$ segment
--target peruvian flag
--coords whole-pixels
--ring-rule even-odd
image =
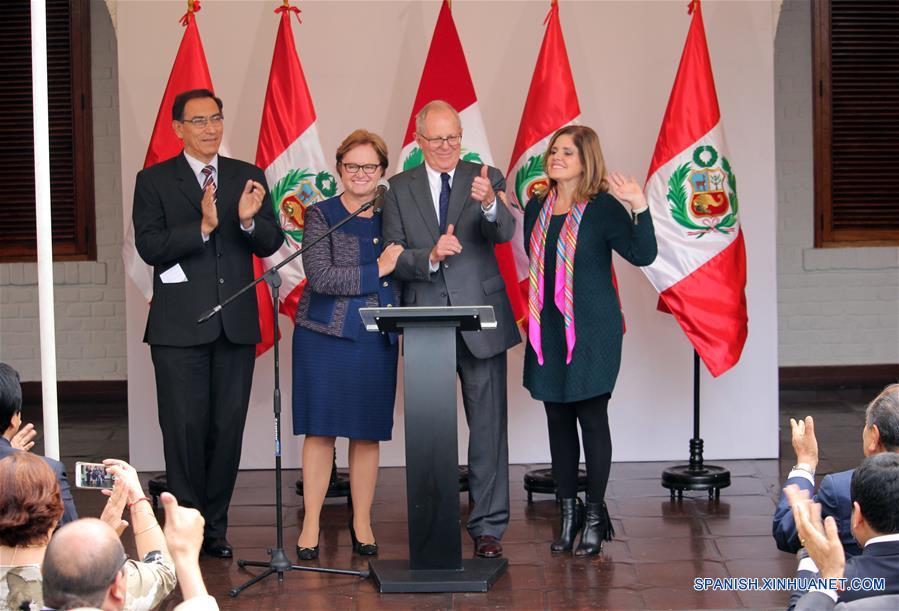
[[[646,190],[658,242],[658,257],[651,266],[642,268],[660,295],[660,307],[672,313],[713,376],[718,377],[738,362],[747,336],[748,321],[745,296],[746,260],[743,234],[739,220],[736,182],[724,136],[705,35],[699,0],[690,3],[691,24],[648,174]]]
[[[326,164],[317,129],[315,110],[295,46],[290,19],[291,12],[299,15],[299,9],[286,4],[274,10],[281,15],[264,104],[255,164],[264,170],[276,216],[285,234],[285,241],[278,251],[266,259],[254,258],[254,271],[257,276],[299,249],[303,237],[305,208],[309,205],[332,196],[337,192],[338,182]],[[305,281],[300,257],[278,271],[282,281],[280,289],[280,311],[293,321],[296,309]],[[256,286],[262,340],[255,350],[258,357],[272,346],[274,324],[270,289],[267,284],[261,283]]]
[[[422,107],[433,100],[442,99],[454,107],[460,115],[463,131],[461,156],[463,160],[490,165],[494,165],[475,91],[459,36],[447,0],[443,0],[404,139],[397,171],[404,171],[416,167],[424,161],[422,152],[415,142],[415,116]],[[505,280],[508,294],[517,319],[526,313],[526,300],[522,300],[521,292],[518,288],[519,277],[510,245],[506,243],[496,246],[495,252],[499,266]]]
[[[144,168],[175,156],[182,150],[183,145],[172,129],[171,109],[176,96],[185,91],[203,88],[213,90],[211,79],[195,17],[195,12],[200,10],[200,0],[194,0],[181,20],[181,25],[186,28],[174,61],[167,85],[160,104],[144,163]],[[126,274],[149,302],[152,298],[153,286],[153,270],[141,259],[136,250],[133,224],[128,213],[123,248],[123,257]]]
[[[507,178],[509,185],[509,201],[515,205],[522,214],[527,203],[533,196],[544,191],[549,183],[543,169],[543,157],[551,137],[558,129],[573,123],[579,123],[580,109],[559,18],[558,2],[554,0],[544,23],[547,27],[537,60],[514,146]],[[511,243],[496,246],[513,252],[515,267],[515,280],[519,287],[519,306],[527,306],[529,264],[524,249],[522,221],[516,225],[516,236]],[[519,322],[527,315],[526,309],[514,311]],[[507,285],[512,286],[507,277]]]

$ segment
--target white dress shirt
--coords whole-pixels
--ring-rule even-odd
[[[440,193],[442,189],[442,185],[441,172],[432,168],[426,163],[424,163],[427,175],[433,203],[438,220],[440,216],[439,203]],[[486,210],[482,205],[480,210],[488,222],[495,222],[497,214],[496,205],[496,197]],[[439,267],[439,262],[431,262],[429,259],[429,269],[431,273],[438,271]],[[447,172],[450,176],[449,183],[450,189],[452,189],[454,175],[456,167]]]

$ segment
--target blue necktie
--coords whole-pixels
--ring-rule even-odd
[[[439,198],[439,226],[441,234],[446,232],[446,226],[449,200],[450,198],[450,175],[445,172],[440,175],[442,183]]]

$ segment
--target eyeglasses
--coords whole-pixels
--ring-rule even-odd
[[[381,166],[380,164],[367,164],[345,163],[341,163],[341,165],[346,172],[350,174],[355,174],[361,169],[365,174],[370,175],[375,173]]]
[[[210,123],[214,126],[222,124],[224,118],[222,113],[218,113],[208,117],[202,116],[193,117],[193,118],[185,120],[180,120],[181,123],[189,123],[196,128],[203,129]]]
[[[444,143],[448,144],[451,147],[455,147],[459,145],[461,141],[461,135],[454,135],[443,137],[428,137],[420,133],[419,132],[418,136],[427,142],[431,148],[437,148]]]
[[[109,579],[108,582],[110,584],[114,582],[119,573],[123,571],[126,564],[128,560],[128,556],[127,553],[124,553],[121,562],[116,570]]]

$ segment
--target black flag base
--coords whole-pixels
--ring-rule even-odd
[[[730,486],[730,471],[720,466],[704,464],[702,458],[703,440],[695,438],[690,440],[690,448],[691,458],[689,464],[673,466],[663,471],[661,481],[662,486],[669,489],[671,501],[675,499],[675,493],[678,499],[682,499],[684,490],[695,491],[708,490],[709,498],[720,498],[720,489]]]
[[[730,486],[730,472],[725,468],[713,465],[705,465],[703,461],[703,441],[700,435],[700,357],[694,348],[693,354],[694,368],[694,387],[693,436],[689,441],[690,451],[689,464],[675,466],[662,471],[661,485],[670,490],[670,497],[673,501],[676,493],[678,499],[682,499],[684,490],[708,490],[709,498],[720,498],[720,489]]]

